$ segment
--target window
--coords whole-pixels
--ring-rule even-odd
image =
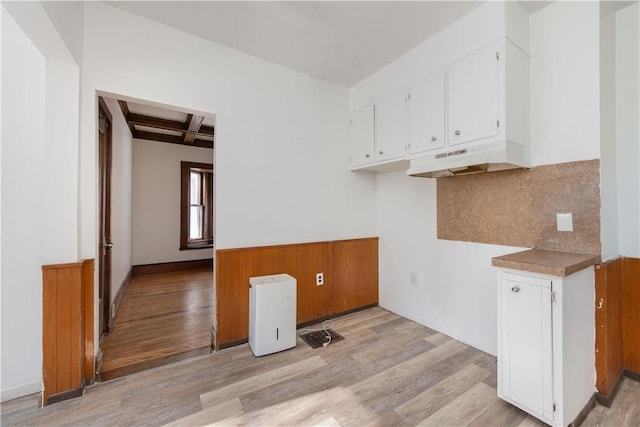
[[[213,247],[213,164],[187,162],[183,161],[181,165],[181,213],[180,236],[180,250]]]

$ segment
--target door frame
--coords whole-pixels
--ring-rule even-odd
[[[106,247],[106,243],[110,243],[111,237],[111,185],[112,163],[112,126],[113,118],[103,98],[98,95],[98,166],[99,188],[99,212],[97,256],[98,262],[98,291],[99,311],[98,332],[100,341],[105,333],[110,332],[111,310],[111,251]],[[106,120],[106,136],[104,143],[100,135],[100,119]]]

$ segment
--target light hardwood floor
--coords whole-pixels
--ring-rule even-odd
[[[113,329],[102,341],[103,361],[101,379],[107,380],[190,357],[209,353],[211,345],[211,326],[214,320],[213,305],[213,272],[209,270],[195,270],[171,273],[142,275],[134,278],[124,298]]]
[[[334,329],[346,338],[325,348],[312,349],[299,339],[295,349],[255,359],[247,344],[130,375],[90,387],[82,397],[38,409],[33,396],[2,404],[2,425],[107,425],[111,426],[156,425],[196,426],[209,425],[283,425],[370,426],[415,425],[440,426],[543,426],[540,422],[496,397],[496,361],[494,357],[378,307],[334,319]],[[640,388],[637,383],[626,380],[611,409],[596,407],[583,426],[638,426],[640,401]]]

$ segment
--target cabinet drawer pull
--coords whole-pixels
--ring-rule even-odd
[[[511,288],[512,292],[516,293],[520,291],[520,288],[518,286],[514,286]]]
[[[454,132],[456,136],[459,136],[461,134],[460,130],[455,130],[455,132]]]
[[[435,141],[438,139],[434,136],[432,136],[431,139],[431,141]]]

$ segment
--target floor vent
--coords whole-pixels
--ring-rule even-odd
[[[303,340],[314,349],[323,347],[329,340],[327,333],[331,334],[331,338],[330,345],[336,342],[344,339],[344,337],[330,329],[326,331],[322,330],[307,333],[299,336]]]

